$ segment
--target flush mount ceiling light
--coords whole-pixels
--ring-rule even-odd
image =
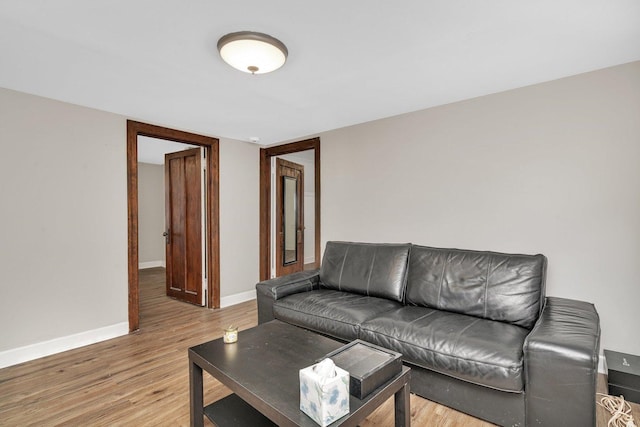
[[[228,34],[219,39],[217,46],[222,59],[230,65],[238,70],[253,74],[261,74],[273,71],[281,67],[287,59],[288,51],[285,45],[280,41],[266,34],[248,31],[242,31]]]

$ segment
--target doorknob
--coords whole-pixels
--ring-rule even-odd
[[[170,229],[166,229],[168,230],[162,233],[164,234],[161,234],[165,237],[166,243],[167,244],[171,243],[170,242]]]

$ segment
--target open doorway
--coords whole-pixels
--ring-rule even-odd
[[[207,284],[206,257],[206,173],[205,148],[192,145],[143,136],[138,136],[138,229],[139,269],[155,268],[165,273],[165,296],[181,301],[201,306],[206,305]]]
[[[271,277],[277,277],[296,272],[315,268],[315,155],[312,149],[299,152],[276,156],[271,159],[272,180],[271,185],[272,198],[271,213]]]
[[[260,171],[260,280],[264,280],[291,272],[291,268],[300,269],[318,268],[320,264],[320,138],[314,138],[298,142],[261,149]],[[287,183],[297,198],[296,209],[290,209],[292,220],[288,241],[286,229],[287,223],[284,218],[287,204],[284,195]],[[288,177],[278,173],[278,160],[284,160],[288,167]],[[304,171],[298,175],[305,178],[294,180],[297,175],[296,169]]]
[[[207,294],[205,303],[208,308],[218,308],[220,304],[219,277],[220,270],[219,255],[219,143],[218,139],[128,120],[127,124],[128,228],[129,314],[129,331],[136,331],[139,327],[139,234],[138,163],[138,137],[141,136],[187,144],[203,148],[204,152],[203,156],[206,167],[205,179],[206,183],[206,200],[204,208],[205,259],[207,282],[206,286]]]

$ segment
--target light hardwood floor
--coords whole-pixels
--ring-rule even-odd
[[[164,269],[157,268],[140,271],[141,328],[139,332],[0,370],[0,426],[45,426],[58,425],[81,426],[185,426],[189,424],[189,403],[187,350],[190,346],[221,337],[223,328],[231,324],[238,325],[241,331],[257,325],[256,302],[252,301],[215,311],[196,307],[169,299],[164,294]],[[492,425],[416,396],[411,395],[411,416],[413,426],[445,426],[476,427]],[[361,426],[393,426],[393,407],[390,399],[369,417]],[[211,402],[230,393],[227,388],[205,374],[205,402]],[[605,426],[608,418],[602,411],[598,411],[598,426]],[[640,413],[640,405],[634,405],[636,421]]]

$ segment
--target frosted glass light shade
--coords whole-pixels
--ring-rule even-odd
[[[241,71],[253,74],[261,74],[270,72],[279,68],[285,63],[288,53],[286,46],[278,40],[266,34],[246,31],[231,33],[224,36],[218,41],[218,50],[223,60],[233,67]]]

